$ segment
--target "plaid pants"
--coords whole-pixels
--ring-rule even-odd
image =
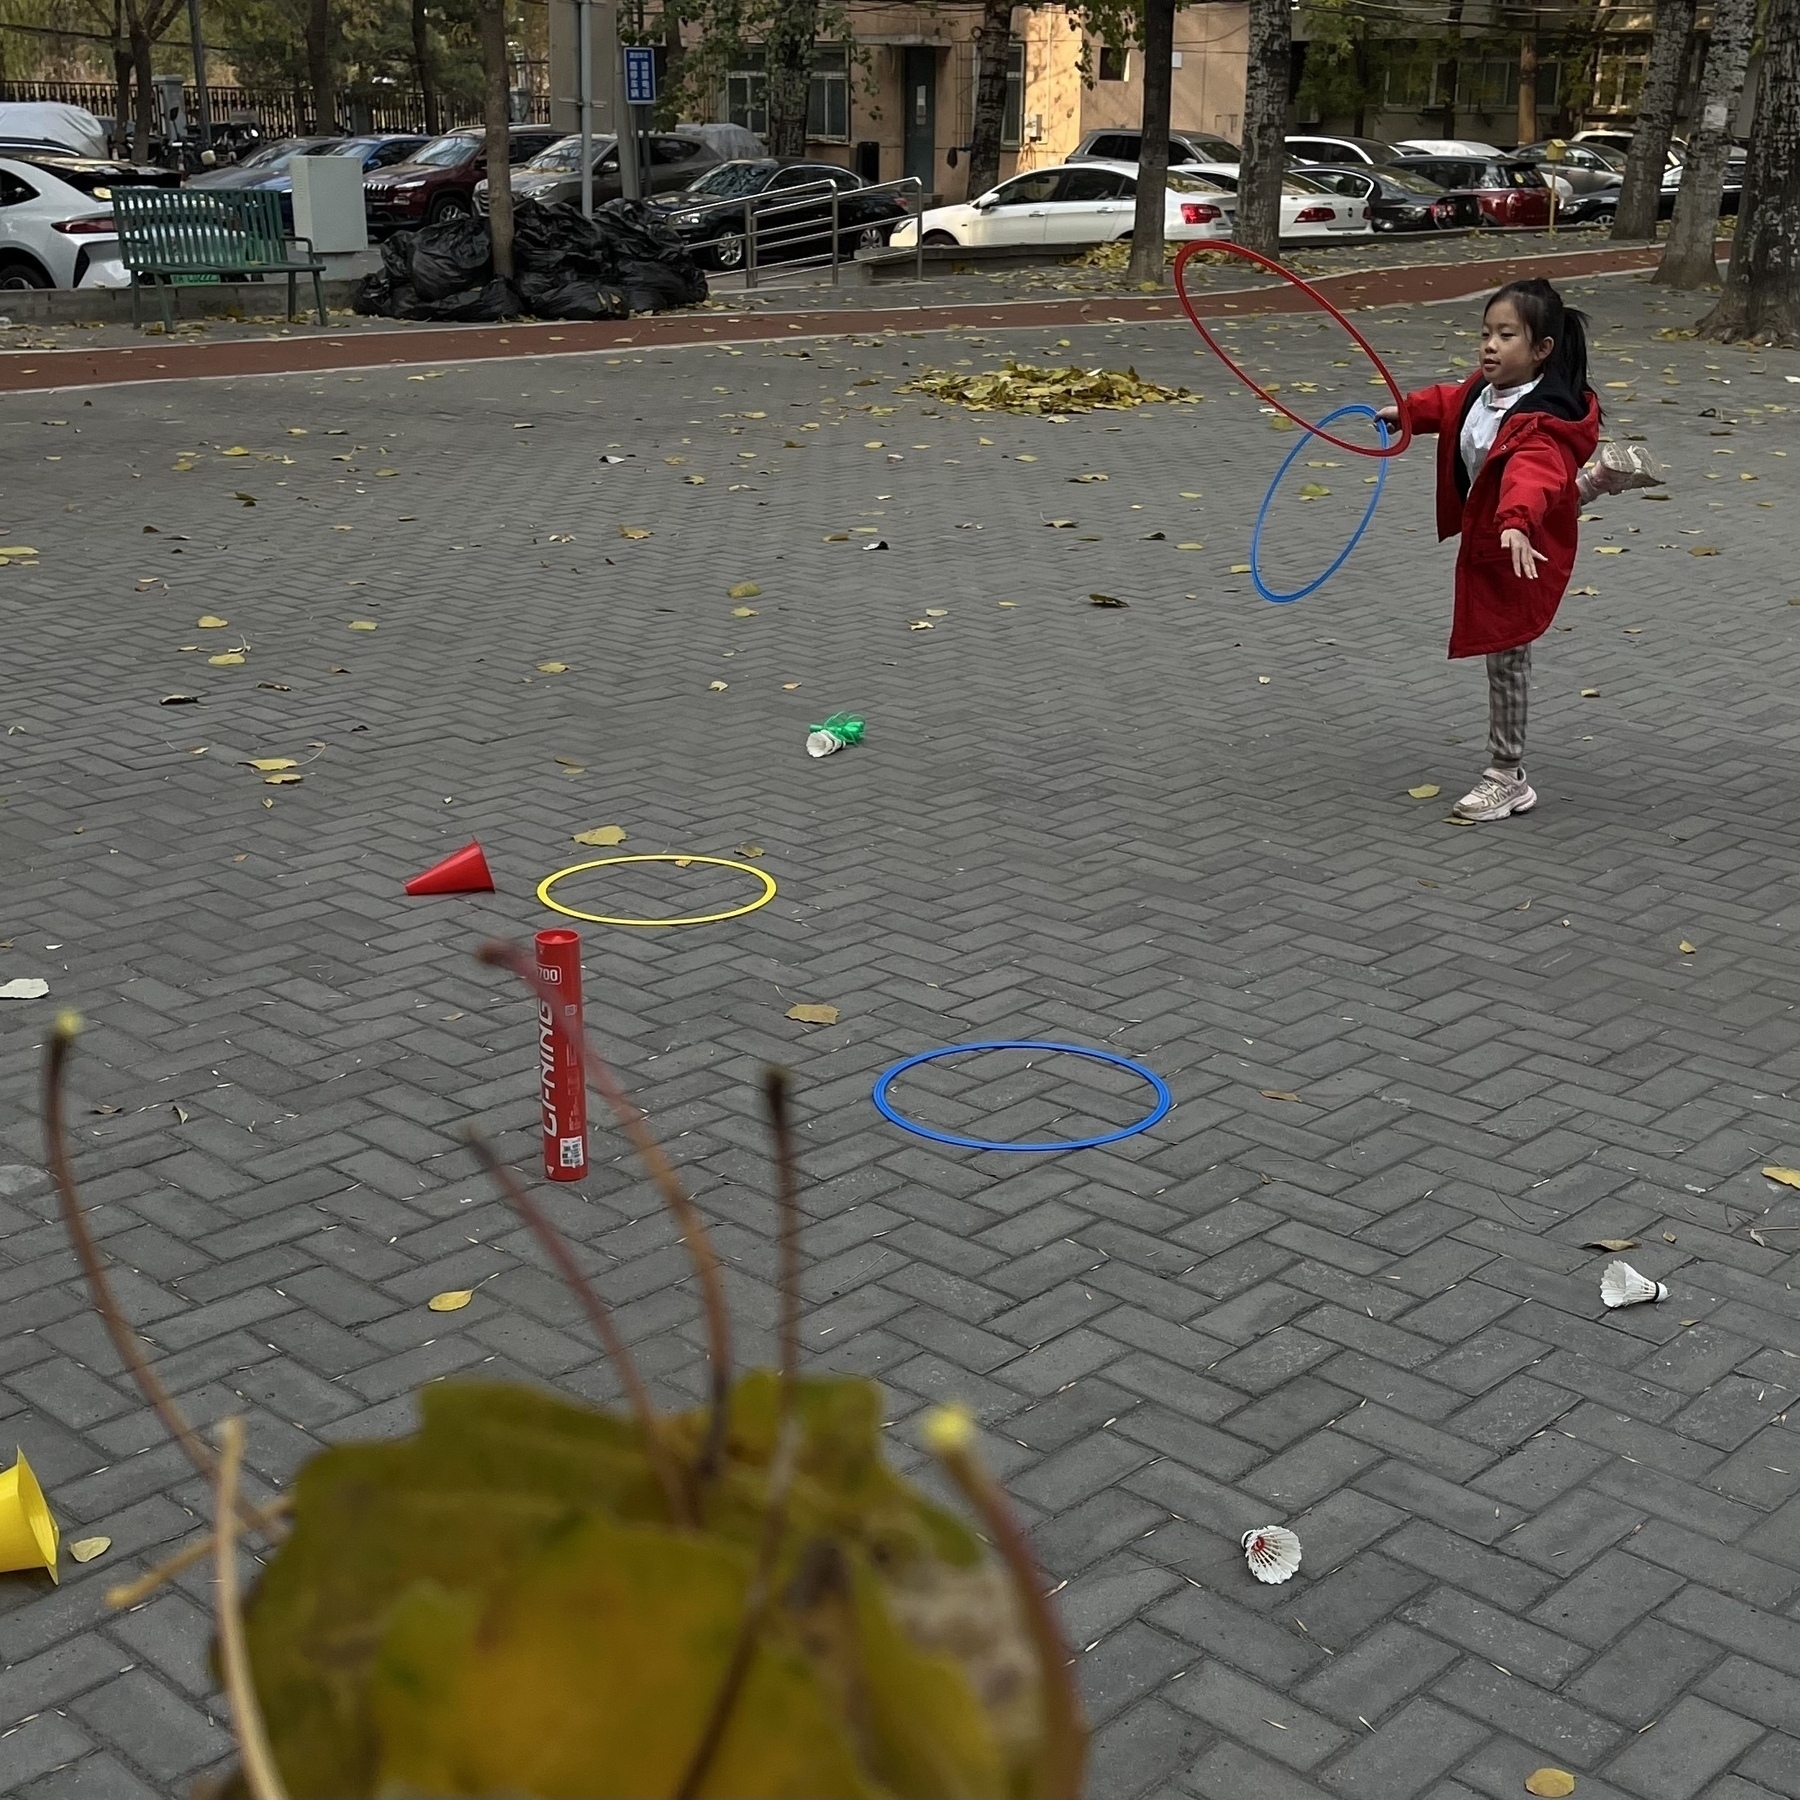
[[[1529,644],[1509,650],[1488,654],[1485,659],[1489,686],[1489,759],[1492,766],[1508,773],[1516,773],[1523,765],[1527,716],[1531,649]]]

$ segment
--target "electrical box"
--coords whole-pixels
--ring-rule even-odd
[[[310,240],[318,253],[353,253],[369,247],[363,189],[364,173],[359,156],[299,156],[290,163],[295,234]]]

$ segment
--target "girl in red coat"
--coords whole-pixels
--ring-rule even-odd
[[[1484,312],[1479,370],[1461,385],[1437,385],[1406,396],[1404,405],[1415,434],[1438,434],[1437,519],[1440,539],[1462,534],[1456,563],[1451,658],[1485,655],[1489,689],[1489,767],[1454,811],[1472,821],[1498,820],[1536,805],[1523,765],[1531,644],[1549,628],[1570,578],[1577,548],[1578,483],[1598,441],[1600,405],[1588,382],[1585,322],[1544,279],[1508,283],[1491,298]],[[1396,423],[1399,409],[1388,407],[1381,416]]]

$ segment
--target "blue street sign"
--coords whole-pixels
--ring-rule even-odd
[[[630,46],[623,49],[626,98],[628,105],[655,105],[657,95],[654,48],[646,46]]]

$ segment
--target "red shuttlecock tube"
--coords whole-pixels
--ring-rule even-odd
[[[585,1093],[582,1056],[581,938],[575,930],[553,929],[538,932],[535,937],[536,970],[539,982],[538,1045],[545,1178],[554,1181],[579,1181],[588,1174]]]

